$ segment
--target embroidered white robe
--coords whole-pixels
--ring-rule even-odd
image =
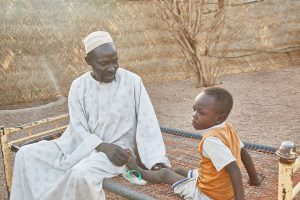
[[[110,178],[120,174],[125,170],[125,166],[119,167],[112,164],[104,153],[95,151],[95,148],[103,142],[116,144],[133,152],[138,152],[142,162],[149,170],[155,163],[163,163],[170,165],[167,158],[163,140],[155,113],[149,97],[145,89],[140,77],[124,69],[119,68],[114,81],[110,83],[101,83],[95,80],[89,72],[74,80],[71,86],[68,99],[68,103],[70,119],[69,125],[61,137],[52,141],[43,141],[22,147],[18,152],[15,159],[12,190],[10,200],[54,200],[52,199],[63,200],[97,200],[106,199],[102,188],[102,182],[104,178]]]

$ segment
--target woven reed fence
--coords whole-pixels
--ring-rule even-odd
[[[96,30],[106,30],[111,32],[119,52],[121,66],[137,73],[142,76],[145,82],[161,81],[191,78],[191,73],[184,58],[162,19],[158,9],[154,7],[152,1],[101,0],[75,1],[45,0],[30,0],[22,1],[0,0],[0,7],[0,68],[0,107],[13,104],[55,99],[57,95],[66,95],[72,80],[90,69],[84,62],[82,39],[90,32]],[[299,14],[300,2],[293,0],[282,1],[278,0],[248,2],[244,1],[230,1],[226,7],[226,18],[225,25],[222,31],[222,41],[213,52],[212,58],[220,60],[224,73],[234,73],[264,69],[284,67],[299,66],[300,44],[300,18]],[[213,15],[207,14],[204,20],[209,21]],[[198,40],[203,39],[200,33]]]

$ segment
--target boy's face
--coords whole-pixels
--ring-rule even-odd
[[[192,117],[192,124],[196,130],[203,130],[211,127],[216,125],[220,123],[220,116],[217,112],[215,108],[215,98],[202,92],[196,97],[194,101],[193,106],[194,111]]]

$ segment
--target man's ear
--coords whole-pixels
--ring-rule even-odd
[[[226,114],[218,114],[216,124],[220,124],[224,122],[226,120],[227,116]]]

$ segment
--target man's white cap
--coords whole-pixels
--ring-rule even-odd
[[[86,54],[87,54],[94,49],[99,46],[106,43],[113,43],[113,41],[109,33],[105,31],[96,31],[91,33],[83,40],[85,48],[85,50]]]

